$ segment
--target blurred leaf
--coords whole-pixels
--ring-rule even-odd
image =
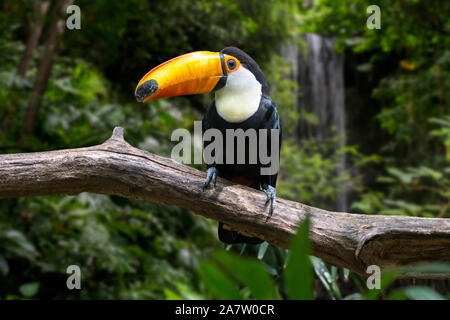
[[[331,266],[331,277],[332,281],[337,281],[338,275],[338,271],[339,269],[335,266]]]
[[[374,300],[378,299],[382,292],[384,292],[398,277],[400,273],[398,271],[394,270],[390,270],[382,273],[380,281],[380,289],[369,289],[362,299],[367,300]]]
[[[247,245],[245,242],[243,245],[242,243],[241,249],[239,255],[242,256],[245,251],[246,247],[247,249]]]
[[[31,298],[36,295],[39,289],[40,283],[38,282],[31,282],[33,283],[28,283],[24,284],[19,287],[19,291],[23,296],[27,298]]]
[[[309,240],[309,218],[307,218],[300,226],[296,235],[291,240],[290,247],[290,256],[285,272],[285,285],[287,289],[289,299],[302,300],[313,300],[313,282],[312,267],[309,258],[311,251]]]
[[[263,242],[263,243],[259,245],[258,254],[258,256],[257,256],[259,260],[262,260],[264,257],[266,252],[269,245],[267,242]]]
[[[0,256],[0,271],[5,277],[8,274],[9,270],[9,265],[6,259],[1,255]]]
[[[445,275],[450,277],[450,264],[446,263],[438,262],[431,263],[424,263],[408,266],[401,268],[401,271],[404,272],[413,274],[416,276],[425,277],[423,278],[439,275]]]
[[[431,288],[423,286],[415,286],[413,287],[409,287],[404,289],[404,292],[406,296],[410,299],[415,300],[447,300],[442,296]]]
[[[405,300],[407,299],[407,295],[405,293],[404,289],[399,289],[392,291],[386,298],[386,300]]]
[[[390,167],[392,168],[387,168],[387,171],[392,175],[396,177],[403,183],[407,184],[411,183],[412,177],[412,175],[404,172],[396,168]]]
[[[340,299],[342,296],[339,288],[336,283],[336,279],[332,277],[327,267],[323,261],[319,258],[312,256],[310,258],[315,272],[318,277],[328,293],[332,299],[336,299],[336,298]]]
[[[167,288],[166,288],[163,290],[166,298],[166,300],[183,300],[185,299],[171,290]]]
[[[213,259],[221,269],[226,271],[230,278],[234,278],[243,285],[249,288],[253,297],[257,299],[278,299],[279,297],[273,281],[264,267],[258,260],[255,260],[236,256],[225,251],[219,251],[213,255]]]
[[[199,274],[202,279],[205,286],[216,298],[221,299],[239,300],[243,299],[243,298],[235,286],[214,264],[209,261],[204,261],[199,269]]]
[[[362,300],[363,298],[363,296],[359,293],[353,293],[348,295],[343,298],[345,300]]]
[[[192,289],[185,284],[181,283],[177,283],[175,284],[180,294],[185,298],[183,299],[194,300],[204,300],[205,298],[201,295],[192,290]]]
[[[346,268],[343,268],[343,273],[345,281],[348,281],[349,280],[350,270]]]

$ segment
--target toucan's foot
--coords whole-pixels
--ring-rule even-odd
[[[276,188],[267,184],[263,184],[261,187],[261,189],[265,192],[267,196],[267,199],[265,205],[266,207],[269,203],[270,201],[269,217],[271,217],[273,213],[275,202],[276,204]]]
[[[214,187],[216,187],[217,169],[214,167],[209,167],[207,171],[207,176],[203,185],[203,191],[208,187],[211,181],[213,182]]]

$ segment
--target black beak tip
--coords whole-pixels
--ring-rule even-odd
[[[142,101],[153,93],[158,90],[158,85],[156,80],[152,79],[145,82],[138,87],[135,92],[135,96],[137,100],[138,101]]]

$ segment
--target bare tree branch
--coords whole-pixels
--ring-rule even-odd
[[[268,209],[264,205],[266,198],[265,193],[218,178],[216,189],[210,188],[202,192],[205,173],[162,157],[134,148],[123,139],[123,129],[119,127],[114,130],[112,137],[101,145],[85,148],[33,153],[0,155],[0,197],[12,197],[69,194],[88,192],[113,195],[160,204],[172,204],[192,211],[205,217],[223,222],[235,230],[264,239],[274,245],[286,248],[292,235],[296,233],[299,224],[309,214],[311,218],[310,238],[312,242],[314,255],[333,265],[345,267],[364,276],[367,266],[375,264],[383,269],[428,261],[450,261],[450,219],[397,216],[367,215],[331,212],[282,199],[278,200],[273,216],[268,220]]]

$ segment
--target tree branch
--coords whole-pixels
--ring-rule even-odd
[[[218,178],[216,189],[210,188],[202,193],[202,186],[206,173],[133,147],[123,139],[123,128],[116,127],[110,139],[100,145],[84,148],[32,153],[0,155],[0,197],[10,197],[73,194],[88,192],[113,195],[160,204],[172,204],[192,211],[205,217],[226,223],[233,229],[265,240],[274,245],[286,248],[292,235],[296,233],[298,225],[309,215],[311,219],[310,237],[314,254],[330,264],[347,268],[361,275],[366,275],[366,267],[375,263],[383,269],[428,261],[450,261],[450,219],[371,215],[330,212],[288,200],[278,199],[273,216],[268,220],[268,208],[264,206],[266,198],[265,193]]]

